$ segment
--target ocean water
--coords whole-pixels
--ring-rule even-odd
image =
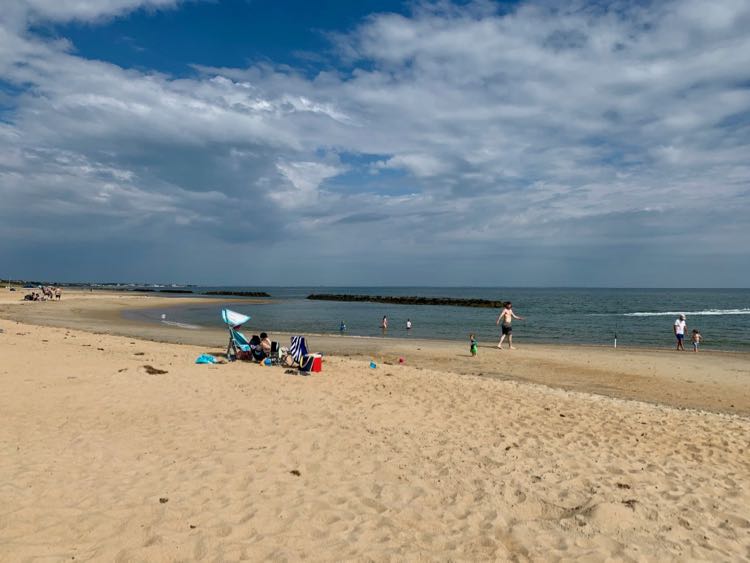
[[[750,289],[636,289],[417,287],[209,287],[193,289],[197,293],[210,290],[265,291],[272,296],[270,304],[243,304],[239,298],[228,298],[221,304],[199,304],[125,312],[128,317],[190,329],[200,327],[223,327],[219,309],[227,307],[252,316],[245,330],[250,333],[278,331],[305,334],[338,334],[341,320],[347,324],[346,334],[356,336],[429,338],[468,341],[468,335],[473,332],[481,344],[497,343],[499,331],[495,324],[498,310],[447,306],[419,306],[306,300],[310,293],[340,293],[373,295],[472,298],[513,301],[514,312],[526,319],[513,322],[514,343],[580,343],[611,346],[617,334],[618,346],[661,347],[667,348],[674,345],[672,326],[678,313],[686,313],[689,330],[700,329],[704,339],[703,347],[709,349],[750,351]],[[390,321],[386,335],[380,330],[380,321],[385,314]],[[408,332],[404,326],[408,318],[414,327]]]

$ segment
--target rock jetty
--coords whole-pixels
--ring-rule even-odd
[[[467,299],[457,298],[430,297],[408,296],[382,296],[339,294],[312,294],[307,296],[307,299],[316,300],[335,301],[358,302],[370,302],[394,304],[417,305],[456,306],[466,307],[489,308],[500,308],[504,306],[504,301],[500,301],[468,298]]]
[[[253,297],[271,297],[271,295],[265,292],[239,291],[207,291],[202,293],[203,295],[222,296],[230,296]]]
[[[192,294],[193,292],[192,290],[182,289],[159,289],[160,294],[161,293],[180,294]]]

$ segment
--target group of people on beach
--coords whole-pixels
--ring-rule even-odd
[[[387,315],[384,315],[380,323],[380,327],[383,333],[387,331],[389,325],[389,321]],[[405,325],[407,332],[411,331],[413,325],[411,319],[407,318]],[[342,320],[339,326],[339,331],[343,334],[347,329],[346,323]]]
[[[387,331],[389,322],[388,317],[384,315],[380,325],[381,330],[385,333]],[[407,332],[411,330],[412,328],[412,321],[408,317],[405,324],[405,330],[406,328]]]
[[[62,291],[60,287],[41,286],[39,291],[34,291],[24,296],[24,300],[29,301],[48,301],[55,300],[60,301]]]
[[[676,339],[676,351],[685,351],[684,344],[685,335],[687,331],[687,323],[685,314],[680,314],[673,324],[673,328]],[[702,340],[702,335],[698,329],[693,329],[691,335],[691,340],[693,348],[693,352],[698,353],[699,345]]]
[[[514,312],[512,308],[512,301],[505,302],[496,320],[496,325],[501,327],[500,339],[497,345],[498,350],[503,350],[503,344],[507,337],[508,345],[508,349],[516,349],[512,344],[512,320],[524,320],[524,318]],[[673,324],[673,328],[677,341],[676,350],[680,351],[684,351],[684,341],[687,330],[686,315],[680,314]],[[693,329],[690,336],[694,352],[698,352],[699,346],[702,340],[702,335],[698,329]],[[476,356],[478,352],[478,344],[474,333],[469,335],[471,356]],[[388,326],[388,320],[387,316],[383,316],[380,326],[384,334],[387,330]],[[407,332],[412,328],[411,320],[407,318],[406,325]],[[342,320],[341,327],[341,332],[347,329]]]
[[[503,308],[497,318],[496,325],[501,325],[501,335],[497,348],[501,350],[506,337],[508,341],[508,349],[515,349],[512,343],[512,322],[514,319],[519,320],[524,320],[524,318],[514,313],[511,301],[504,303]],[[476,356],[478,351],[478,346],[474,333],[470,334],[470,351],[472,356]],[[385,314],[380,322],[380,327],[384,334],[388,328],[388,318]],[[410,318],[406,320],[405,327],[408,333],[412,328],[412,322]],[[341,321],[340,332],[343,333],[346,329],[345,321]]]

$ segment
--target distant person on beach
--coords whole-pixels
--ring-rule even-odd
[[[343,320],[342,320],[340,324],[339,329],[341,333],[345,332],[347,327]]]
[[[384,332],[387,330],[388,326],[388,321],[387,316],[384,316],[381,322],[381,328]]]
[[[57,301],[60,301],[61,299],[61,291],[62,291],[60,287],[57,287],[55,290],[55,297]]]
[[[476,357],[477,355],[478,349],[477,342],[475,338],[475,337],[474,333],[470,334],[470,352],[472,357]]]
[[[407,319],[406,324],[406,330],[411,330],[412,326],[412,323],[410,319]]]
[[[698,352],[699,345],[702,340],[702,336],[699,330],[693,328],[691,338],[693,347],[693,351],[696,353]]]
[[[677,341],[676,346],[676,351],[684,351],[684,340],[685,332],[687,329],[686,318],[684,314],[680,314],[678,318],[675,321],[673,327],[674,333]]]
[[[499,325],[502,321],[500,342],[497,344],[498,349],[502,349],[502,345],[507,335],[509,349],[515,349],[512,345],[512,328],[511,324],[513,319],[524,320],[524,318],[515,314],[512,309],[512,302],[506,302],[496,321],[496,325]]]

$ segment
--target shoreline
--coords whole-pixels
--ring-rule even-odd
[[[427,343],[464,344],[466,339],[435,337],[419,337],[411,336],[404,329],[393,329],[401,332],[382,335],[374,335],[342,334],[338,331],[305,333],[306,336],[326,338],[343,338],[381,340],[387,341],[394,340]],[[536,339],[532,336],[528,337],[521,335],[523,346],[542,347],[550,347],[608,349],[615,348],[610,344],[557,340],[553,341]],[[662,352],[675,350],[671,345],[658,346],[620,343],[617,349],[651,352]],[[700,354],[733,354],[747,356],[750,362],[750,350],[740,349],[711,348],[707,350],[702,348]],[[144,304],[131,310],[177,307],[190,303],[186,303],[148,305]],[[130,320],[137,320],[145,326],[162,326],[158,320],[148,318],[140,319],[124,316]],[[299,333],[265,327],[266,332],[290,336]],[[237,303],[259,304],[273,301],[268,299],[237,300]],[[225,330],[216,326],[198,325],[192,325],[204,331]],[[206,298],[206,302],[216,302],[226,304],[225,300]],[[491,348],[495,345],[479,344],[479,348]],[[130,309],[123,309],[121,313],[128,313]],[[155,300],[164,296],[154,296]]]
[[[471,358],[464,341],[328,334],[306,334],[312,350],[329,356],[355,359],[385,365],[398,363],[399,358],[422,369],[438,369],[447,373],[474,376],[479,378],[540,384],[555,388],[676,407],[750,416],[750,353],[733,351],[702,351],[698,354],[651,348],[612,347],[581,344],[541,344],[521,341],[517,350],[497,350],[494,344],[480,345],[478,358]],[[123,318],[122,311],[183,305],[199,299],[203,302],[225,302],[215,298],[115,295],[110,291],[98,293],[69,291],[60,302],[45,303],[11,302],[0,298],[0,318],[39,326],[83,330],[92,333],[118,335],[152,342],[210,347],[218,351],[226,348],[228,334],[223,327],[190,329],[149,321]],[[291,333],[272,333],[272,338],[285,346]]]

